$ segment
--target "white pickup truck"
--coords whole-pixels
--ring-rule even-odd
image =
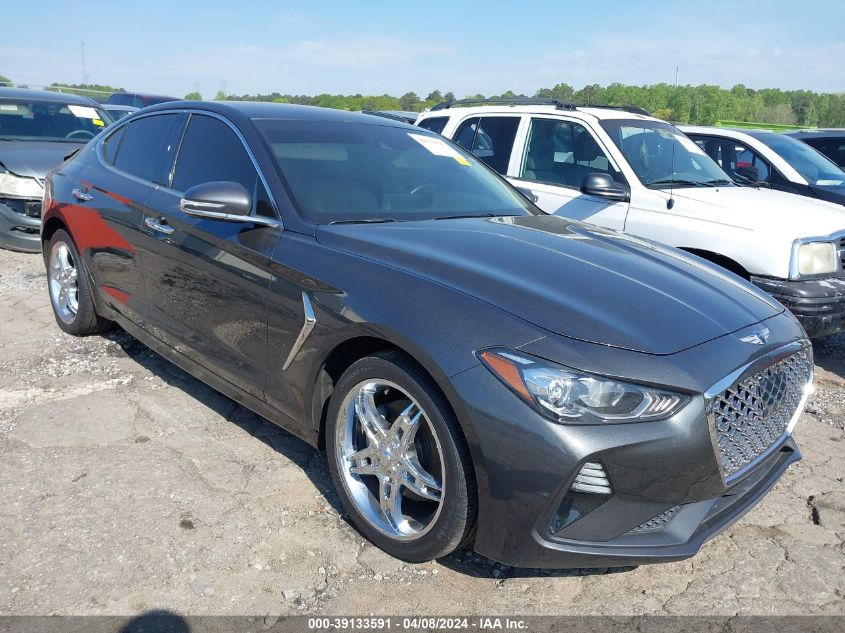
[[[675,246],[720,265],[770,293],[797,316],[811,337],[819,337],[845,330],[845,209],[840,205],[772,190],[737,186],[705,152],[678,129],[635,108],[584,107],[548,100],[527,99],[502,101],[441,104],[420,115],[416,125],[444,135],[475,154],[531,197],[543,211],[586,221]]]

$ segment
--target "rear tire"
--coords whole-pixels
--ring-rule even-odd
[[[70,235],[64,229],[59,229],[52,236],[43,253],[48,276],[48,289],[55,318],[60,328],[68,334],[82,336],[99,333],[109,328],[113,324],[97,314],[93,298],[93,289],[82,259]]]
[[[395,557],[411,562],[423,562],[451,554],[473,536],[477,510],[475,478],[467,445],[451,407],[432,379],[416,363],[400,352],[388,350],[360,359],[348,368],[338,381],[327,414],[326,439],[329,467],[335,486],[351,519],[360,532],[376,546]]]

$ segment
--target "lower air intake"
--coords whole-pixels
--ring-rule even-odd
[[[608,478],[600,462],[586,462],[580,470],[570,488],[571,491],[577,492],[608,495],[612,494],[612,489]]]

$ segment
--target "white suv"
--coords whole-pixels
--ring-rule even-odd
[[[471,108],[466,101],[438,105],[419,116],[416,125],[439,133],[472,152],[530,196],[542,210],[623,231],[675,246],[700,256],[752,281],[791,309],[801,321],[810,336],[819,337],[845,330],[845,210],[842,206],[771,190],[736,186],[725,173],[697,144],[671,125],[634,108],[582,107],[550,100],[503,100]]]

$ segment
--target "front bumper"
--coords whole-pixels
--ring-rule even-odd
[[[0,248],[4,248],[17,251],[37,253],[41,251],[40,233],[41,229],[40,213],[41,209],[41,200],[32,200],[0,198]]]
[[[752,277],[751,281],[760,288],[768,293],[790,310],[799,320],[811,338],[819,338],[845,331],[845,279],[836,277],[793,281],[761,277]]]
[[[467,434],[476,464],[479,499],[479,513],[475,550],[492,559],[515,567],[556,568],[624,566],[680,560],[695,555],[703,543],[729,526],[757,503],[801,454],[789,434],[779,439],[773,449],[735,480],[724,480],[706,413],[704,389],[680,412],[666,421],[603,425],[562,425],[548,421],[504,389],[487,369],[479,366],[451,378],[462,398],[470,428]],[[701,380],[712,385],[718,381],[705,370],[734,349],[755,356],[752,346],[723,337],[724,341],[702,344],[700,352],[683,352],[684,360],[676,359],[682,368],[700,364]],[[591,508],[591,495],[573,493],[573,483],[585,464],[601,464],[613,492]],[[801,332],[790,316],[782,315],[766,322],[775,334]],[[761,349],[760,358],[778,347]],[[665,359],[652,362],[672,367]],[[631,356],[628,352],[615,351],[621,357]]]

